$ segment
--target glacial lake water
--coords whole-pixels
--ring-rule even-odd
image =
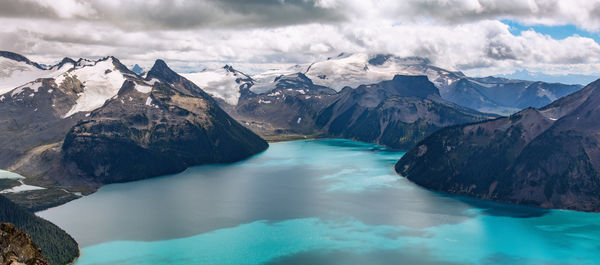
[[[108,185],[91,195],[37,214],[64,228],[81,244],[82,254],[76,265],[101,264],[209,264],[213,265],[268,264],[309,264],[313,265],[356,264],[600,264],[600,214],[542,209],[494,203],[432,192],[419,187],[394,173],[393,165],[403,154],[374,145],[342,140],[310,140],[274,143],[263,153],[244,161],[228,165],[197,166],[178,174],[129,183]]]

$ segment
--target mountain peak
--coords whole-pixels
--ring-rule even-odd
[[[154,77],[160,79],[162,79],[169,82],[173,82],[177,81],[180,77],[178,74],[168,67],[168,66],[163,60],[159,59],[157,59],[154,64],[150,71],[148,73],[146,78],[150,78]]]
[[[139,75],[142,75],[140,74],[144,73],[144,71],[142,67],[137,64],[136,64],[132,67],[131,71]]]
[[[37,63],[30,61],[29,59],[22,55],[15,53],[7,51],[0,51],[0,57],[4,57],[15,61],[22,62],[35,66],[35,67],[40,69],[44,70],[46,69]]]
[[[435,95],[440,96],[439,91],[432,82],[430,82],[427,76],[419,75],[420,76],[400,75],[395,75],[391,82],[391,87],[402,95],[405,96],[413,96],[417,97],[426,98],[431,95]],[[388,82],[387,80],[382,83]]]

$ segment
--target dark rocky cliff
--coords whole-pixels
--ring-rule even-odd
[[[442,129],[419,143],[397,163],[396,170],[415,183],[434,190],[467,195],[485,199],[544,207],[591,211],[600,211],[600,134],[600,81],[596,81],[578,92],[540,109],[529,108],[508,117],[485,122]]]

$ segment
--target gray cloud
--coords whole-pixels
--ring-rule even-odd
[[[510,46],[504,44],[500,42],[490,42],[488,46],[487,55],[490,58],[497,60],[507,60],[511,59],[512,60],[517,59]]]
[[[0,2],[0,17],[20,17],[43,18],[58,18],[58,16],[52,8],[42,6],[38,3],[29,1],[17,0],[19,1],[4,1]]]
[[[248,0],[244,1],[234,0],[165,0],[143,1],[138,0],[122,1],[86,0],[68,0],[50,4],[41,0],[0,1],[0,17],[45,18],[52,18],[66,20],[95,22],[115,25],[126,30],[143,30],[187,29],[205,27],[228,28],[274,27],[310,23],[324,23],[337,22],[345,20],[344,14],[334,9],[324,8],[315,3],[314,0]],[[68,5],[72,8],[64,10],[61,4]]]

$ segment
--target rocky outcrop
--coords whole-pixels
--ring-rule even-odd
[[[55,225],[41,218],[26,210],[0,195],[0,223],[11,223],[9,224],[0,224],[0,264],[10,264],[11,256],[12,259],[25,264],[48,264],[45,260],[47,259],[52,265],[62,265],[72,263],[79,255],[78,243],[64,231]],[[34,263],[43,261],[45,263]]]
[[[7,223],[0,223],[0,264],[5,265],[49,265],[49,263],[43,256],[40,250],[26,233],[17,228],[13,224]]]
[[[600,81],[596,81],[578,92],[556,101],[541,109],[529,108],[510,116],[480,123],[450,127],[440,130],[416,145],[396,164],[396,170],[413,182],[434,190],[467,195],[484,199],[543,207],[590,211],[600,211],[600,153],[599,149],[600,143]]]

